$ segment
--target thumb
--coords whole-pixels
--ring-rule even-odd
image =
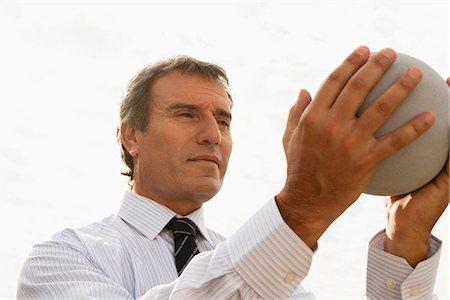
[[[283,138],[283,145],[286,150],[290,140],[293,132],[297,125],[301,116],[311,101],[311,97],[308,91],[304,89],[301,89],[298,96],[297,100],[290,110],[285,131]]]

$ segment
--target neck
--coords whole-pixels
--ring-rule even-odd
[[[161,197],[157,195],[144,190],[138,187],[134,186],[132,190],[137,194],[152,200],[168,208],[176,213],[181,216],[185,216],[193,212],[201,207],[203,202],[192,201],[175,199],[169,199],[165,197]]]

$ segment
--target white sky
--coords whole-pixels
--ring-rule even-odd
[[[1,284],[0,298],[13,298],[21,265],[33,245],[65,227],[80,227],[116,212],[127,184],[126,178],[118,174],[123,170],[115,135],[118,118],[118,105],[123,88],[137,70],[158,59],[177,54],[186,54],[221,64],[228,72],[235,101],[232,131],[234,139],[234,148],[226,180],[221,192],[206,205],[208,226],[228,236],[282,187],[285,177],[285,165],[281,142],[287,114],[300,88],[307,88],[313,95],[323,79],[352,49],[365,44],[375,51],[388,47],[419,58],[429,64],[443,77],[449,76],[449,2],[328,2],[178,3],[137,2],[133,3],[107,2],[3,2],[2,7],[2,80],[1,111],[2,115]],[[362,196],[323,236],[310,273],[303,285],[314,292],[319,299],[360,299],[364,292],[367,243],[376,232],[384,227],[383,198]],[[441,299],[449,299],[448,210],[436,226],[434,233],[445,242],[435,290]]]

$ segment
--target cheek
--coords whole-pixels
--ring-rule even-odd
[[[153,137],[147,140],[144,146],[142,156],[144,156],[146,162],[147,168],[151,168],[154,173],[160,172],[161,168],[167,169],[169,163],[168,158],[170,158],[173,151],[173,147],[167,141],[167,139],[163,139],[156,135],[151,136]]]
[[[228,163],[232,150],[232,141],[230,137],[229,139],[225,141],[226,142],[221,145],[223,146],[221,150],[222,150],[223,161],[228,165]]]

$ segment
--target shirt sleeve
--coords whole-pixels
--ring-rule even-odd
[[[194,257],[180,277],[175,281],[169,284],[156,287],[150,290],[143,296],[142,300],[157,299],[266,299],[286,299],[295,294],[300,299],[314,299],[311,293],[305,291],[299,287],[300,283],[306,276],[311,265],[313,252],[289,227],[282,218],[273,198],[225,242],[220,243],[214,251],[204,252]]]
[[[23,266],[18,286],[17,299],[21,300],[26,299],[41,300],[54,299],[120,299],[129,300],[134,299],[127,290],[105,275],[99,267],[95,265],[83,251],[72,244],[56,241],[51,241],[34,246],[29,257]]]
[[[370,242],[369,249],[367,271],[367,277],[366,296],[368,300],[385,299],[390,299],[394,300],[399,299],[403,300],[432,299],[438,299],[433,294],[433,290],[437,272],[442,243],[441,241],[433,236],[430,240],[429,254],[427,259],[421,262],[414,268],[409,265],[405,259],[396,256],[384,251],[384,240],[386,236],[384,231],[380,231]]]

